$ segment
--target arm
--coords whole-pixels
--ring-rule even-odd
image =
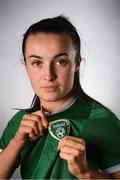
[[[22,149],[28,141],[32,141],[31,142],[35,140],[41,136],[43,135],[45,127],[46,129],[48,125],[48,124],[46,119],[44,115],[41,111],[37,111],[37,112],[27,115],[24,115],[19,128],[18,129],[13,139],[11,139],[8,145],[0,154],[0,179],[5,179],[10,177],[14,171],[16,163],[17,160],[20,153]]]
[[[0,179],[4,179],[9,178],[12,174],[15,168],[16,162],[19,155],[21,151],[22,147],[23,146],[21,146],[16,142],[14,142],[16,141],[12,139],[8,145],[0,154]]]
[[[68,166],[69,171],[75,176],[79,179],[109,179],[111,178],[120,179],[120,172],[115,173],[110,175],[104,174],[101,173],[97,171],[90,168],[87,163],[86,158],[85,145],[85,141],[79,138],[74,137],[70,136],[66,136],[59,142],[58,147],[60,151],[60,157],[65,160],[67,160]]]

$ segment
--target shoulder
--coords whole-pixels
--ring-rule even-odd
[[[108,108],[102,104],[96,101],[93,101],[92,106],[91,113],[90,114],[90,118],[91,116],[93,120],[94,118],[105,119],[103,120],[107,119],[105,120],[110,119],[108,120],[112,119],[110,120],[117,119],[118,119],[116,115]]]
[[[9,142],[14,136],[17,130],[18,129],[23,116],[28,113],[28,110],[19,110],[10,120],[7,125],[5,129],[4,130],[4,131],[0,140],[0,147],[2,148],[6,147]]]
[[[94,122],[95,123],[96,118],[98,121],[101,120],[99,121],[103,120],[103,121],[107,120],[105,121],[110,120],[108,121],[112,120],[110,121],[116,120],[114,121],[118,120],[118,117],[108,108],[99,102],[93,99],[92,99],[88,101],[83,101],[77,100],[77,101],[75,105],[75,109],[77,109],[77,111],[81,111],[84,115],[86,119],[86,121],[89,121],[90,120]]]
[[[91,110],[88,117],[85,122],[84,125],[84,133],[87,134],[88,139],[89,139],[96,142],[102,138],[102,139],[107,141],[111,139],[111,140],[119,142],[118,141],[118,140],[120,136],[120,121],[114,113],[109,109],[100,103],[94,100],[91,103]]]
[[[105,143],[107,144],[112,142],[120,145],[119,141],[120,133],[120,121],[114,113],[109,109],[100,103],[95,101],[92,104],[91,113],[90,111],[89,117],[86,122],[85,127],[86,133],[89,134],[89,138],[97,142],[95,143],[100,143],[99,141],[100,139],[101,143]]]
[[[24,115],[29,113],[29,110],[27,109],[21,109],[23,110],[19,110],[11,119],[8,123],[8,126],[12,126],[12,130],[15,126],[15,129],[18,127],[22,119],[22,118]]]

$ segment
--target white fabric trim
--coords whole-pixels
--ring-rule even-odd
[[[76,98],[72,97],[71,97],[63,104],[55,111],[51,113],[47,112],[45,112],[46,117],[47,116],[51,115],[56,114],[65,110],[72,106],[75,102],[76,100]]]
[[[0,153],[1,152],[4,150],[0,149]]]
[[[114,172],[119,172],[120,170],[120,164],[113,166],[103,170],[101,171],[108,174],[116,173]]]

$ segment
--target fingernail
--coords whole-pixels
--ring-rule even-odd
[[[57,148],[58,152],[60,149],[58,144]]]
[[[45,122],[44,126],[47,130],[48,127],[48,124],[46,123]]]
[[[42,104],[40,109],[42,112],[43,107],[42,109]]]

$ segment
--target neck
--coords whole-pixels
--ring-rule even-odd
[[[56,109],[57,111],[59,107],[67,101],[70,97],[71,96],[67,96],[62,99],[55,101],[51,101],[47,102],[49,101],[45,101],[39,100],[41,101],[41,105],[44,110],[50,113],[52,113],[56,111]]]

